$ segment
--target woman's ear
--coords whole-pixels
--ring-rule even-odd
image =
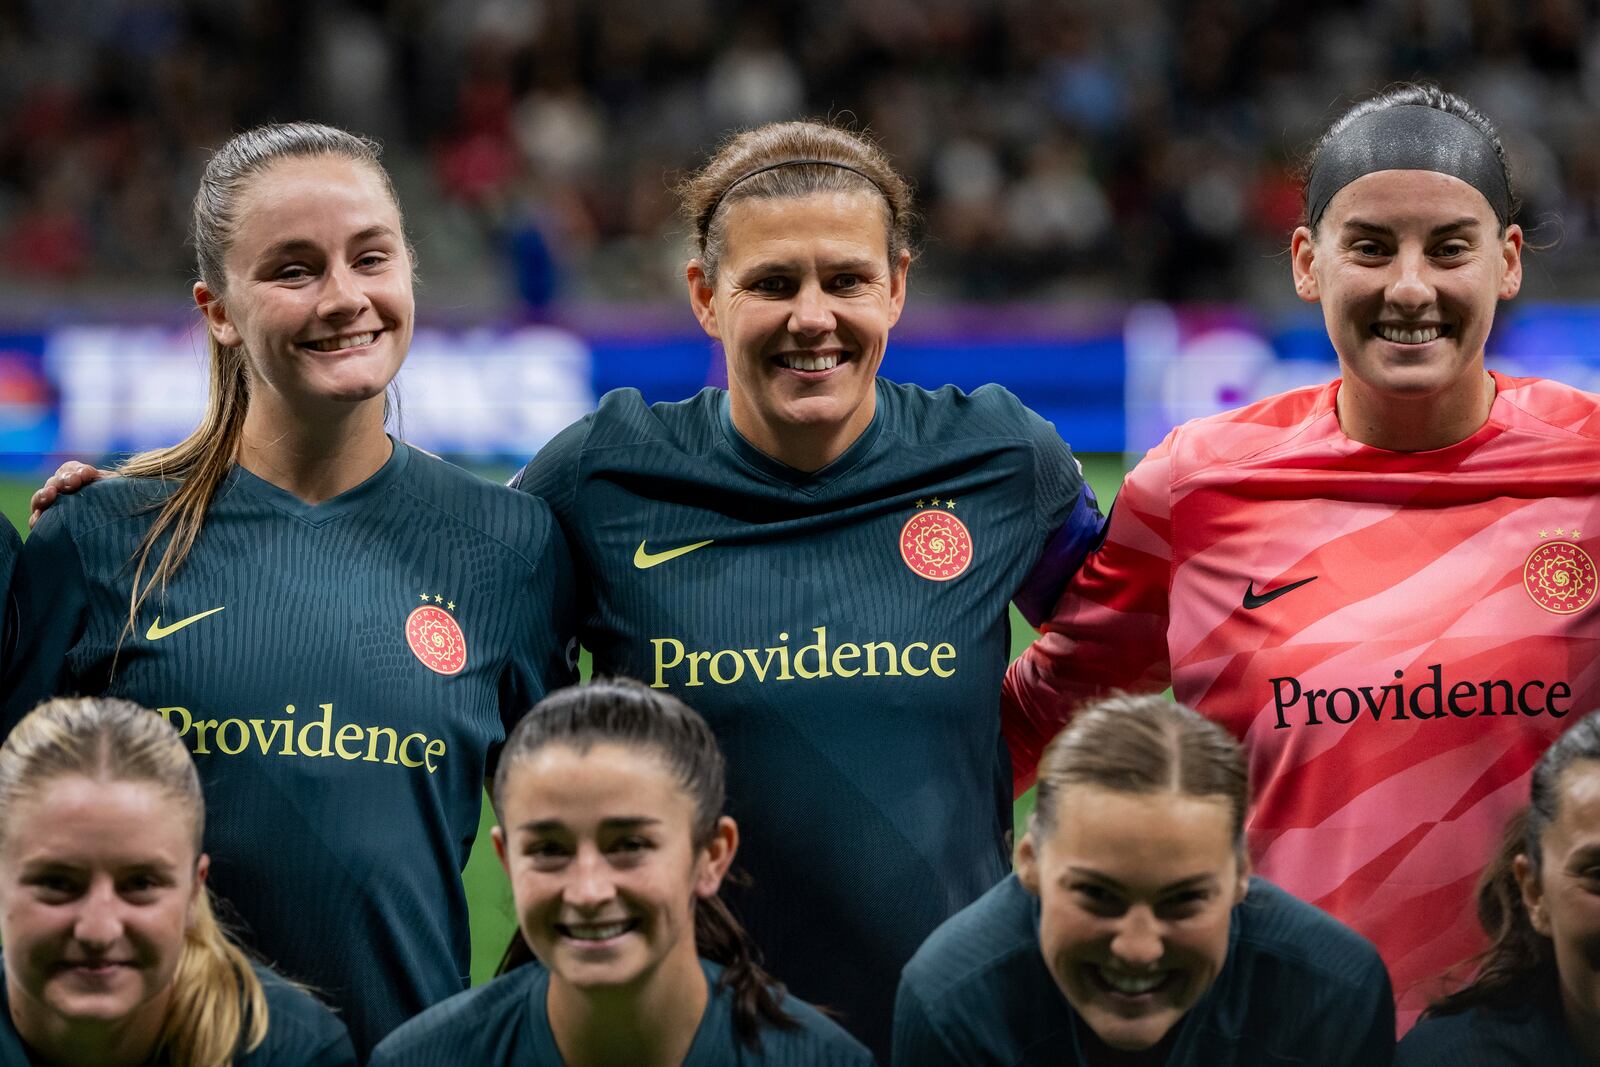
[[[1314,270],[1315,250],[1315,239],[1308,227],[1301,226],[1296,228],[1291,239],[1291,263],[1295,292],[1303,301],[1316,302],[1320,299],[1320,290]]]
[[[228,315],[225,303],[219,294],[212,292],[204,282],[196,282],[193,287],[194,301],[204,317],[211,336],[223,347],[237,347],[242,343],[242,337]]]
[[[1038,847],[1035,838],[1035,818],[1030,814],[1026,830],[1016,848],[1014,867],[1019,881],[1028,892],[1035,896],[1039,895]]]
[[[206,890],[206,882],[209,872],[209,855],[203,852],[197,857],[191,895],[187,908],[186,926],[192,927],[195,920],[195,913],[199,902]]]
[[[716,895],[738,849],[739,837],[737,825],[731,817],[723,816],[718,819],[710,840],[702,851],[694,888],[697,896],[707,898]]]
[[[714,302],[715,288],[701,259],[695,258],[689,261],[685,270],[685,278],[692,309],[703,330],[714,339],[721,341]]]
[[[491,828],[491,838],[496,855],[503,869],[510,875],[504,831],[498,824]]]
[[[910,251],[903,248],[890,265],[890,286],[889,297],[891,310],[889,321],[891,327],[898,321],[904,306],[907,290],[908,274],[912,259]]]
[[[1512,870],[1531,924],[1535,931],[1546,937],[1551,937],[1551,932],[1548,913],[1544,904],[1542,882],[1526,854],[1519,854],[1514,858]]]

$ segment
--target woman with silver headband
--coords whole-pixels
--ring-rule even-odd
[[[1481,947],[1470,889],[1538,754],[1581,712],[1600,704],[1600,620],[1595,562],[1600,553],[1600,400],[1555,382],[1486,371],[1485,346],[1498,304],[1520,290],[1524,241],[1503,149],[1491,121],[1461,98],[1431,86],[1403,85],[1353,107],[1333,123],[1312,151],[1304,221],[1291,238],[1294,291],[1321,307],[1341,376],[1178,427],[1128,475],[1101,547],[1091,554],[1033,647],[1007,674],[1006,711],[1044,736],[1081,701],[1112,687],[1173,692],[1245,742],[1257,788],[1247,824],[1257,871],[1374,940],[1393,975],[1403,1029],[1430,999],[1426,981]]]

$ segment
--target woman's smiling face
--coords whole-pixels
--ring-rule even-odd
[[[1520,290],[1522,233],[1516,224],[1504,229],[1484,195],[1460,178],[1428,170],[1389,170],[1369,173],[1349,183],[1332,198],[1315,234],[1303,226],[1295,232],[1291,247],[1296,290],[1304,300],[1319,302],[1346,382],[1377,395],[1398,398],[1433,398],[1459,389],[1476,390],[1483,375],[1484,349],[1499,301],[1512,298]]]
[[[715,895],[737,840],[731,819],[722,818],[708,845],[694,842],[695,803],[660,756],[647,749],[606,742],[582,750],[554,741],[514,764],[507,777],[494,841],[510,876],[522,931],[530,947],[556,979],[578,990],[638,986],[664,971],[675,974],[695,966],[694,909],[696,899]]]
[[[1121,1050],[1143,1050],[1158,1044],[1215,981],[1227,958],[1232,907],[1247,893],[1248,871],[1235,848],[1232,810],[1227,798],[1119,792],[1089,785],[1072,785],[1056,795],[1054,825],[1046,828],[1036,821],[1018,848],[1017,871],[1023,886],[1041,899],[1040,949],[1049,970],[1068,1002],[1106,1044]]]
[[[781,458],[793,453],[796,441],[822,438],[834,442],[840,452],[868,426],[875,410],[874,380],[883,359],[890,330],[902,312],[910,254],[889,257],[885,204],[875,192],[822,192],[798,198],[745,199],[725,209],[724,250],[711,285],[698,259],[689,265],[690,300],[706,333],[721,342],[727,359],[731,415],[742,436],[767,454]]]

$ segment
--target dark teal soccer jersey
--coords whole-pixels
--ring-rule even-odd
[[[1401,1040],[1395,1059],[1396,1067],[1585,1067],[1591,1063],[1576,1046],[1564,1022],[1560,988],[1551,981],[1536,989],[1520,990],[1522,998],[1491,1007],[1481,1006],[1459,1013],[1423,1019]]]
[[[8,729],[40,697],[61,693],[113,693],[161,711],[194,753],[205,789],[212,888],[238,911],[245,939],[287,975],[307,983],[340,1008],[361,1051],[406,1018],[467,986],[469,962],[468,915],[460,876],[479,823],[482,783],[509,726],[547,690],[570,680],[571,562],[548,507],[400,444],[384,467],[364,484],[315,507],[236,467],[212,504],[199,539],[163,596],[150,598],[118,653],[129,601],[131,556],[163,487],[150,480],[111,479],[62,500],[44,516],[24,549],[14,588],[29,629],[20,643],[4,717]]]
[[[0,676],[2,676],[17,637],[19,623],[15,601],[9,592],[15,567],[22,545],[21,538],[9,522],[0,517]]]
[[[402,1026],[375,1050],[368,1067],[520,1067],[526,1065],[561,1067],[564,1063],[550,1027],[547,1011],[549,971],[532,963],[437,1006]],[[871,1067],[874,1061],[864,1047],[810,1006],[787,996],[780,1005],[800,1025],[796,1030],[762,1029],[759,1052],[741,1043],[734,1030],[731,993],[718,985],[722,968],[702,959],[701,964],[711,990],[708,1005],[681,1067]]]
[[[268,1007],[268,1033],[260,1046],[233,1058],[233,1067],[356,1067],[358,1060],[345,1026],[325,1007],[304,992],[290,985],[265,968],[256,965],[255,971],[264,988]],[[0,980],[0,1067],[38,1067],[43,1061],[31,1058],[12,1021],[5,982]],[[163,1058],[150,1067],[165,1067],[167,1060]]]
[[[1394,1009],[1388,976],[1374,946],[1342,924],[1261,878],[1253,878],[1246,899],[1233,909],[1228,957],[1213,986],[1181,1020],[1167,1067],[1275,1067],[1301,1063],[1329,1067],[1387,1065],[1394,1050]],[[911,1067],[1085,1066],[1084,1024],[1062,994],[1044,963],[1039,944],[1039,903],[1012,875],[939,929],[906,967],[896,999],[893,1064]]]
[[[1051,426],[998,387],[930,392],[879,380],[873,422],[844,455],[816,473],[803,473],[776,462],[749,445],[732,426],[724,391],[708,389],[686,402],[647,406],[633,389],[608,393],[596,412],[559,435],[512,483],[551,502],[583,573],[580,635],[599,673],[628,675],[672,692],[707,717],[728,759],[730,812],[742,827],[738,863],[754,877],[750,892],[726,891],[778,977],[804,999],[840,1010],[845,1026],[883,1054],[899,970],[930,931],[1001,878],[1009,868],[1010,767],[1000,740],[999,685],[1009,654],[1008,603],[1024,587],[1047,609],[1054,601],[1029,575],[1051,584],[1075,569],[1100,529],[1099,516],[1072,455]]]

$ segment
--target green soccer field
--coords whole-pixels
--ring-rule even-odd
[[[478,838],[463,877],[470,910],[473,954],[471,974],[475,985],[490,978],[515,923],[508,884],[495,857],[489,835],[493,816],[485,802]],[[1121,456],[1113,454],[1094,454],[1081,457],[1088,479],[1105,509],[1113,498],[1124,470]],[[28,501],[39,480],[35,478],[21,479],[0,477],[0,508],[19,530],[25,531]],[[1013,658],[1032,640],[1032,631],[1012,608]],[[1017,802],[1013,815],[1019,830],[1033,804],[1031,791]],[[589,664],[586,652],[580,660],[580,671],[588,676]]]

